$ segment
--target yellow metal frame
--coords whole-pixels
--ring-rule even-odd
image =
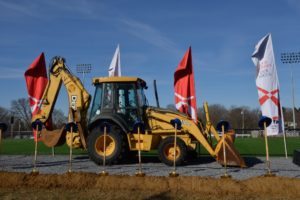
[[[140,150],[145,151],[150,151],[152,146],[152,143],[154,139],[153,135],[140,134]],[[129,145],[130,150],[136,151],[139,150],[138,135],[139,134],[127,134],[127,137]]]
[[[145,84],[147,83],[144,80],[137,77],[132,77],[122,76],[120,77],[96,77],[92,79],[94,85],[95,84],[100,83],[117,82],[137,82],[139,81]]]
[[[149,151],[155,149],[157,149],[159,144],[161,140],[167,137],[172,136],[174,135],[174,131],[172,134],[172,132],[161,134],[157,132],[155,135],[152,131],[152,134],[140,134],[140,138],[141,148],[142,151]],[[128,141],[130,150],[135,151],[137,151],[139,146],[138,139],[138,135],[137,133],[131,134],[133,133],[128,133],[127,136]],[[196,149],[196,143],[192,143],[192,140],[190,136],[186,134],[182,135],[177,135],[177,137],[181,139],[191,151]]]

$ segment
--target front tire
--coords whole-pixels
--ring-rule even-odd
[[[174,137],[167,137],[161,141],[159,147],[158,146],[159,155],[159,159],[164,163],[167,165],[172,166],[174,163]],[[175,162],[177,166],[182,165],[186,159],[187,153],[187,148],[185,144],[181,139],[177,137],[176,140],[177,140],[176,145],[176,155]]]
[[[104,133],[105,132],[101,131],[100,126],[96,126],[91,132],[88,138],[88,152],[90,159],[94,161],[97,165],[103,164],[104,154],[104,149],[105,151],[105,163],[108,164],[113,164],[117,163],[123,158],[125,150],[125,144],[123,136],[121,132],[116,129],[116,127],[112,127],[112,128],[111,132],[107,133],[106,134],[106,144],[104,147]]]

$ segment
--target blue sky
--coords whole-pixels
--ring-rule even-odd
[[[227,107],[234,106],[247,106],[251,108],[259,107],[258,98],[255,82],[255,67],[252,62],[251,55],[257,42],[268,33],[272,34],[273,43],[281,91],[280,91],[282,106],[291,107],[291,91],[290,66],[281,64],[280,57],[281,52],[300,52],[300,1],[294,0],[253,0],[249,1],[233,0],[224,1],[220,0],[191,0],[187,1],[155,0],[148,1],[134,0],[105,1],[71,0],[0,0],[0,89],[1,93],[0,106],[9,108],[12,100],[28,97],[23,75],[28,66],[41,52],[45,52],[47,66],[52,57],[58,55],[65,57],[69,68],[76,74],[76,65],[83,63],[92,64],[92,72],[85,77],[85,85],[88,91],[93,95],[93,88],[91,84],[91,78],[97,76],[107,76],[107,71],[117,44],[120,44],[121,56],[122,74],[129,76],[138,76],[146,80],[149,86],[147,93],[150,104],[155,105],[152,85],[153,79],[157,80],[160,102],[163,107],[174,102],[173,87],[173,73],[188,48],[191,44],[196,83],[196,92],[198,107],[202,106],[203,101],[213,104],[218,103]],[[299,92],[300,79],[299,81],[300,65],[293,65],[293,72],[295,80],[295,93],[296,107],[299,107],[300,97]],[[66,111],[67,99],[64,88],[55,107]]]

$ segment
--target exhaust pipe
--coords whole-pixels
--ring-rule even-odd
[[[157,107],[160,108],[158,96],[156,82],[156,80],[153,81],[154,86],[154,90],[156,101]]]

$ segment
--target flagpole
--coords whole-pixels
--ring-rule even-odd
[[[287,150],[286,137],[285,129],[283,129],[283,134],[284,142],[285,154],[286,160],[288,158],[287,154]]]
[[[285,158],[287,159],[288,158],[287,153],[287,149],[286,138],[286,134],[284,124],[283,110],[281,105],[280,103],[280,107],[281,119],[281,124],[283,132],[284,145],[285,153]]]
[[[266,122],[262,123],[264,124],[264,137],[265,141],[266,157],[266,162],[267,166],[268,174],[271,174],[270,166],[269,155],[268,141],[267,132],[267,127]]]
[[[292,100],[292,108],[293,120],[293,124],[294,134],[295,132],[296,127],[295,116],[295,102],[294,87],[294,83],[293,72],[293,68],[294,67],[290,66],[291,76],[291,84]]]

